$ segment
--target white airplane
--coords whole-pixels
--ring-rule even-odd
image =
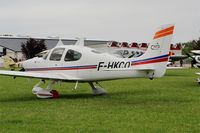
[[[191,61],[191,65],[192,67],[196,67],[200,68],[200,50],[193,50],[190,52],[194,55],[189,54],[191,53],[186,53],[186,55],[192,59]]]
[[[150,43],[148,48],[144,54],[136,58],[131,57],[123,58],[117,57],[108,53],[102,53],[94,49],[84,46],[84,40],[80,40],[74,45],[63,45],[61,41],[59,41],[58,45],[49,51],[45,56],[41,58],[37,57],[24,61],[20,63],[25,71],[23,72],[18,71],[14,71],[0,70],[0,75],[5,75],[17,77],[18,75],[19,77],[36,78],[41,79],[40,82],[33,87],[32,91],[37,97],[42,98],[58,98],[58,92],[52,89],[53,84],[59,81],[70,82],[75,82],[75,90],[79,82],[87,82],[91,87],[92,91],[94,95],[103,94],[107,92],[97,83],[100,81],[118,79],[127,78],[142,77],[146,77],[151,79],[163,76],[166,70],[168,60],[168,56],[173,33],[174,29],[174,25],[170,24],[171,25],[164,25],[159,28],[155,34],[152,43]],[[45,90],[39,86],[45,81],[43,80],[50,80],[48,85]],[[93,86],[95,82],[99,86]]]
[[[192,58],[192,62],[195,66],[196,64],[196,67],[200,68],[200,50],[193,50],[190,52],[194,54],[193,55],[192,57],[189,53],[188,56]]]
[[[196,67],[200,68],[200,50],[193,50],[190,52],[194,54],[192,57],[189,53],[188,56],[192,58],[192,64],[195,65],[196,65]],[[200,78],[197,78],[197,81],[200,85]],[[200,72],[195,73],[198,75],[200,75]]]

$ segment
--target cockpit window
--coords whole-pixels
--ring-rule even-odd
[[[81,53],[73,50],[69,49],[66,54],[64,60],[67,61],[76,61],[80,59],[82,55]]]
[[[55,48],[51,54],[50,59],[51,60],[56,61],[60,61],[63,53],[65,49],[63,48],[56,48],[56,50]]]

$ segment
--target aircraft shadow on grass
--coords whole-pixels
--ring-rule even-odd
[[[61,100],[80,99],[93,99],[97,100],[105,99],[109,100],[113,102],[118,102],[122,104],[132,104],[139,105],[137,104],[155,103],[159,103],[157,104],[164,103],[168,103],[172,102],[181,103],[187,103],[192,101],[192,99],[187,99],[180,97],[180,98],[175,96],[175,95],[167,97],[167,96],[160,97],[159,94],[160,93],[155,91],[157,90],[135,90],[131,92],[129,91],[110,92],[108,94],[97,96],[95,96],[91,94],[86,93],[84,94],[61,94],[59,98],[57,98]],[[56,102],[57,99],[40,99],[36,98],[33,96],[32,95],[28,96],[27,95],[23,97],[23,95],[20,95],[20,97],[15,97],[0,99],[0,103],[15,102],[13,103],[22,102],[28,102],[33,101],[33,102],[54,100]],[[151,95],[153,95],[156,97],[151,97]],[[166,92],[168,91],[167,89]],[[102,100],[104,101],[106,100]],[[128,97],[130,98],[127,98]],[[130,100],[131,99],[133,100]]]
[[[16,97],[18,96],[8,98],[0,99],[0,102],[23,102],[34,101],[38,102],[39,101],[45,101],[54,100],[56,101],[57,99],[48,98],[50,99],[43,99],[35,98],[34,95],[27,96],[26,94],[26,96],[22,95],[19,96],[21,97]],[[108,94],[104,95],[94,96],[93,94],[89,94],[85,93],[87,94],[61,94],[58,99],[91,99],[96,97],[100,97],[104,98],[102,97],[106,98],[104,97]]]

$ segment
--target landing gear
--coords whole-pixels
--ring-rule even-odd
[[[147,75],[151,81],[152,80],[154,79],[154,72],[152,71],[147,71]]]
[[[59,98],[59,93],[55,90],[52,89],[52,86],[57,82],[54,80],[49,80],[48,86],[44,89],[40,87],[41,85],[42,84],[46,82],[44,80],[40,80],[39,83],[38,83],[33,87],[32,92],[34,94],[39,98],[45,99],[48,98]],[[98,82],[95,83],[99,86],[96,86],[92,83],[94,82],[89,82],[89,84],[91,87],[93,94],[94,95],[101,95],[106,94],[106,92]],[[76,90],[78,83],[78,82],[77,80],[75,87]]]
[[[106,94],[106,92],[102,87],[98,86],[94,86],[93,82],[89,82],[89,84],[91,87],[93,94],[94,95],[101,95]]]
[[[43,90],[43,88],[39,87],[43,82],[44,84],[44,80],[40,80],[39,83],[38,83],[33,87],[32,92],[34,94],[35,94],[39,91]]]
[[[52,90],[52,86],[56,83],[55,82],[54,80],[50,80],[48,86],[47,85],[46,89],[41,88],[40,86],[43,82],[44,84],[44,80],[40,80],[40,82],[33,87],[32,92],[34,94],[39,98],[58,98],[59,97],[59,93],[55,90]]]
[[[197,78],[197,83],[199,83],[200,85],[200,78]]]

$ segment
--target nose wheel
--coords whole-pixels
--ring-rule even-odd
[[[106,92],[102,87],[98,86],[94,86],[93,82],[89,82],[89,84],[91,87],[93,94],[93,95],[98,96],[96,95],[101,95],[106,94]]]

